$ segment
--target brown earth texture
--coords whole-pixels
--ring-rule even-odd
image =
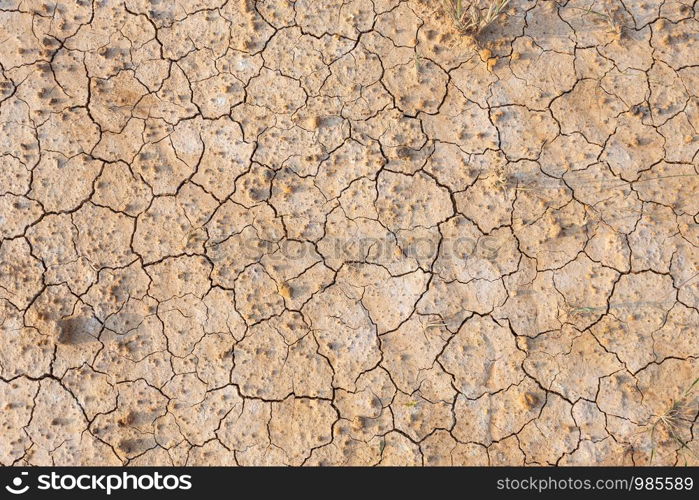
[[[699,3],[688,0],[512,0],[497,19],[475,37],[459,32],[446,2],[410,0],[130,0],[0,1],[0,465],[697,465],[699,441]]]

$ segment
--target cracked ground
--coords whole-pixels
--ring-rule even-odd
[[[598,465],[697,464],[699,345],[699,5],[691,0],[566,0],[513,0],[509,10],[474,42],[455,31],[436,3],[413,0],[198,0],[194,1],[94,0],[55,2],[0,0],[0,463],[7,465],[375,465]]]

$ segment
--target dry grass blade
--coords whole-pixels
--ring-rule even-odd
[[[694,392],[699,385],[699,378],[697,378],[685,391],[678,400],[674,401],[668,410],[663,414],[659,416],[651,428],[650,434],[651,442],[655,442],[656,433],[659,427],[663,428],[669,437],[680,445],[680,449],[685,450],[696,458],[699,458],[696,453],[680,435],[683,424],[690,422],[695,418],[697,408],[694,400]],[[652,465],[655,454],[655,446],[652,447],[650,458],[650,464]]]
[[[620,27],[613,13],[607,8],[603,11],[593,10],[591,5],[588,9],[584,9],[576,7],[571,7],[574,9],[582,12],[581,16],[592,16],[601,22],[607,25],[609,31],[615,32],[620,30]]]
[[[509,4],[511,0],[473,0],[464,4],[464,0],[441,0],[443,7],[453,20],[455,25],[462,33],[476,35],[482,31],[495,21],[504,11]]]

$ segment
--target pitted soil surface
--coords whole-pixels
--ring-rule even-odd
[[[0,1],[0,463],[4,465],[530,465],[698,464],[699,370],[699,5],[691,0],[513,0],[508,11],[474,41],[456,31],[434,0],[203,0],[171,2],[138,0]]]

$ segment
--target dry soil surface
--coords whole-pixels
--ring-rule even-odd
[[[57,2],[0,0],[0,464],[168,465],[301,464],[498,465],[697,464],[699,345],[699,5],[691,0],[566,0],[512,0],[511,8],[474,43],[456,32],[434,2],[403,0],[84,0]]]

